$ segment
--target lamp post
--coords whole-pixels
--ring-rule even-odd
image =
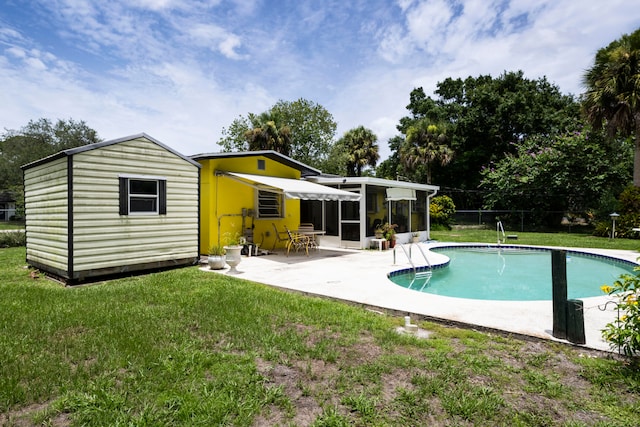
[[[612,233],[611,238],[614,239],[615,237],[615,229],[616,219],[620,216],[618,213],[614,212],[615,213],[611,213],[610,216],[612,220]]]

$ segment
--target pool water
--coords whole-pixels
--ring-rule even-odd
[[[511,248],[500,249],[496,247],[448,247],[443,249],[435,248],[431,251],[443,254],[450,258],[450,264],[441,268],[434,268],[432,273],[414,275],[412,270],[390,276],[390,280],[402,287],[433,294],[470,299],[521,301],[552,300],[551,251]],[[566,256],[568,299],[574,299],[604,295],[600,288],[604,284],[612,285],[622,274],[634,274],[634,264],[624,261],[570,251]]]

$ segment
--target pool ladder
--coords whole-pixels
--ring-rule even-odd
[[[423,280],[422,286],[419,291],[422,291],[430,281],[433,273],[432,271],[432,267],[426,255],[419,244],[410,243],[408,252],[404,245],[400,244],[394,246],[393,255],[394,264],[396,264],[396,248],[400,247],[404,253],[408,260],[412,268],[413,272],[413,276],[412,280],[407,288],[411,289],[413,285],[421,280]],[[412,248],[414,245],[418,248],[429,268],[428,270],[424,270],[418,271],[412,259]]]
[[[501,244],[500,233],[501,231],[502,235],[502,243],[504,243],[506,238],[506,237],[502,222],[499,220],[496,225],[497,240],[497,244],[499,245]]]

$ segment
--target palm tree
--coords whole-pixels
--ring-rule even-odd
[[[374,167],[379,159],[379,147],[377,143],[377,137],[374,132],[361,125],[346,132],[338,142],[344,148],[346,155],[347,176],[361,176],[363,168],[367,166]]]
[[[408,128],[405,141],[400,148],[400,161],[409,172],[415,174],[423,165],[425,171],[427,184],[431,184],[432,174],[432,165],[437,162],[442,166],[447,165],[453,158],[454,152],[447,144],[446,127],[432,124],[428,119],[423,119]]]
[[[586,71],[583,82],[587,90],[583,99],[583,109],[587,119],[595,129],[599,129],[605,126],[611,136],[618,134],[625,137],[635,135],[635,143],[633,182],[634,186],[640,187],[640,29],[629,35],[625,34],[618,40],[611,43],[605,48],[600,49],[596,54],[593,67]]]
[[[264,113],[256,117],[253,129],[248,130],[243,134],[249,145],[249,150],[253,151],[260,150],[273,150],[288,156],[291,150],[291,135],[290,128],[285,125],[277,125],[278,120],[277,117],[271,117],[268,113]]]

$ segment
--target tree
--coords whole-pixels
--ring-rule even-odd
[[[627,140],[619,138],[613,141],[607,141],[602,132],[585,130],[581,132],[573,132],[558,136],[548,136],[538,135],[528,138],[518,145],[516,154],[511,154],[484,169],[481,187],[486,191],[484,199],[486,209],[531,210],[537,215],[537,222],[544,225],[557,225],[556,218],[546,216],[547,212],[572,213],[581,214],[598,210],[600,204],[610,196],[617,197],[620,190],[620,183],[626,182],[631,176],[631,168],[630,159],[631,147]]]
[[[386,179],[395,180],[400,178],[399,175],[403,174],[404,170],[401,164],[399,156],[400,148],[404,141],[404,137],[397,135],[389,139],[388,145],[391,150],[391,154],[387,159],[380,163],[376,170],[376,177]]]
[[[340,143],[336,143],[331,146],[330,152],[328,156],[322,163],[318,168],[324,173],[328,174],[332,174],[340,176],[347,176],[347,168],[348,158],[349,154],[346,152],[344,147]]]
[[[22,175],[21,166],[63,150],[101,141],[96,131],[88,127],[84,121],[77,122],[72,119],[66,120],[59,120],[54,124],[48,119],[42,118],[36,121],[31,121],[24,127],[19,130],[6,130],[0,139],[0,190],[22,185]]]
[[[433,99],[427,96],[422,88],[416,88],[410,93],[409,116],[402,118],[397,128],[404,135],[421,120],[428,120],[432,123],[447,123],[449,146],[457,155],[446,165],[433,164],[432,179],[434,183],[462,189],[476,190],[481,180],[482,168],[492,162],[497,162],[507,154],[515,153],[518,144],[533,134],[550,135],[564,132],[575,127],[579,117],[579,105],[572,96],[562,95],[557,87],[551,84],[544,78],[533,80],[525,79],[522,71],[504,73],[496,79],[487,75],[462,79],[448,78],[438,84],[435,93],[439,98]]]
[[[332,116],[323,106],[302,98],[292,102],[280,100],[266,112],[257,115],[250,112],[246,117],[241,116],[235,119],[228,128],[223,128],[221,138],[218,143],[224,151],[243,151],[250,150],[247,131],[262,127],[263,122],[260,118],[264,115],[269,116],[278,130],[288,127],[290,135],[290,157],[316,168],[321,168],[325,163],[331,151],[337,126]]]
[[[278,118],[266,113],[262,113],[258,118],[259,126],[246,131],[244,135],[250,151],[265,150],[273,150],[288,156],[291,149],[291,135],[290,128],[286,125],[280,125],[280,127],[275,123]]]
[[[447,144],[446,127],[433,125],[430,120],[423,118],[407,128],[405,143],[400,146],[400,158],[407,172],[413,175],[413,179],[419,181],[423,181],[421,174],[425,176],[427,185],[432,183],[432,166],[437,163],[443,166],[447,165],[453,158],[453,151]]]
[[[606,127],[610,136],[617,134],[624,136],[634,136],[635,140],[633,181],[634,186],[640,186],[640,29],[629,35],[624,35],[596,53],[593,67],[586,71],[583,80],[587,90],[583,98],[583,110],[588,120],[596,129]]]
[[[379,147],[377,143],[377,137],[374,132],[362,126],[347,131],[337,143],[338,146],[343,148],[343,151],[347,154],[346,159],[346,164],[347,176],[361,176],[364,168],[368,166],[374,168],[379,158]]]

